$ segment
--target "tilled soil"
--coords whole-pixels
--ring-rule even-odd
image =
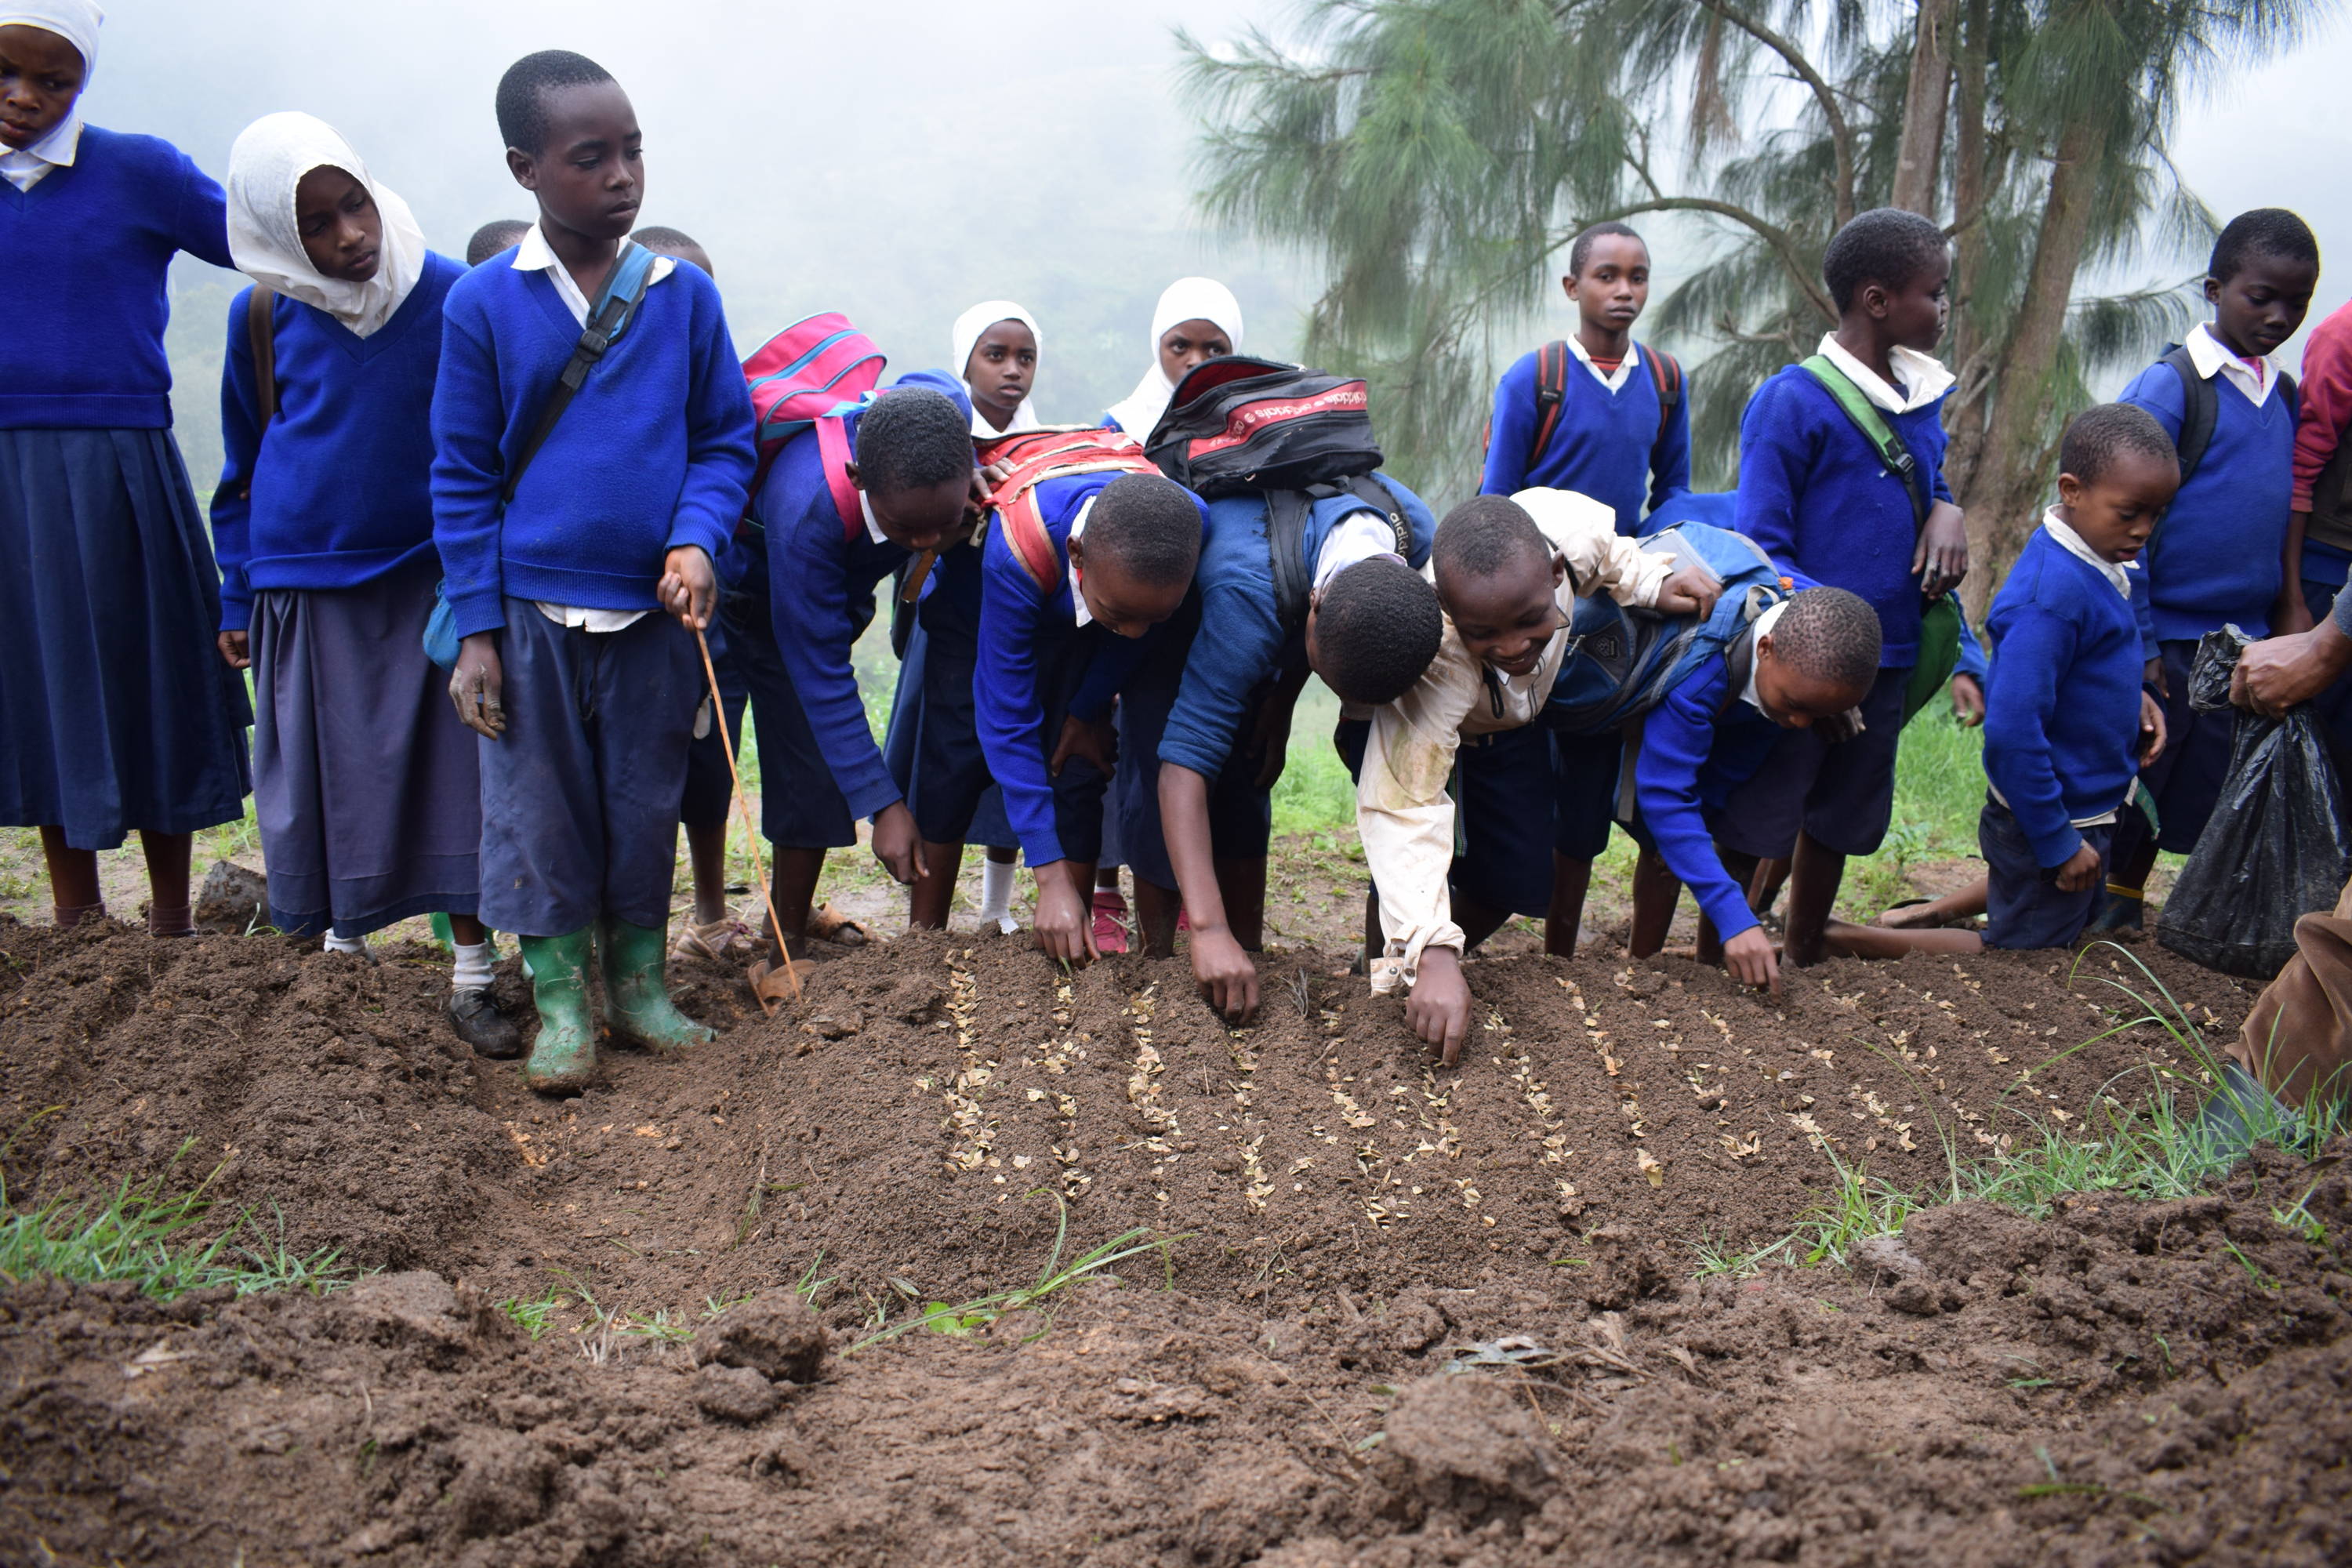
[[[1980,1205],[1922,1210],[1859,1271],[1772,1268],[1755,1280],[1695,1279],[1698,1246],[1731,1251],[1783,1235],[1842,1163],[1914,1189],[2006,1140],[2064,1133],[2193,1061],[2116,981],[2219,1044],[2246,1006],[2247,989],[2141,948],[2085,956],[1823,965],[1776,1006],[1691,963],[1507,957],[1470,966],[1480,1026],[1459,1069],[1436,1069],[1388,1002],[1310,957],[1268,955],[1261,1025],[1230,1033],[1193,1000],[1183,964],[1117,959],[1068,977],[1017,941],[908,937],[820,965],[804,1004],[762,1020],[731,973],[681,973],[683,1005],[723,1030],[716,1045],[669,1058],[614,1052],[590,1094],[551,1104],[458,1046],[438,1016],[446,974],[417,951],[374,967],[265,938],[153,942],[118,925],[61,932],[0,922],[0,1158],[16,1204],[158,1175],[257,1213],[273,1238],[383,1271],[338,1294],[151,1302],[121,1288],[21,1282],[0,1293],[0,1561],[390,1563],[1078,1563],[2341,1562],[2352,1558],[2347,1274],[2333,1245],[2352,1217],[2347,1172],[2265,1154],[2215,1196],[2158,1206],[2084,1197],[2040,1223]],[[1034,1282],[1047,1265],[1138,1229],[1167,1243],[996,1321],[854,1347],[879,1321]],[[552,1300],[535,1340],[498,1302]]]

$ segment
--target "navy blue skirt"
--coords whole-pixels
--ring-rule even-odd
[[[0,429],[0,825],[61,826],[71,847],[110,850],[134,830],[180,834],[240,819],[251,779],[245,733],[252,717],[244,680],[216,652],[220,582],[203,519],[171,433],[164,429]]]

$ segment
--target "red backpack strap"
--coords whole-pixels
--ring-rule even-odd
[[[1675,356],[1643,344],[1641,350],[1649,366],[1660,405],[1660,418],[1657,440],[1663,440],[1670,426],[1675,410],[1682,401],[1684,384],[1682,368]]]
[[[1011,469],[993,488],[993,508],[1007,543],[1041,592],[1050,596],[1061,587],[1066,569],[1045,521],[1037,499],[1037,488],[1047,479],[1093,473],[1159,473],[1132,436],[1106,428],[1028,433],[979,444],[979,458],[983,466],[1003,464]]]
[[[1050,597],[1058,590],[1066,568],[1052,540],[1032,488],[999,507],[997,515],[1007,543],[1038,589]]]
[[[1548,448],[1561,419],[1567,384],[1568,346],[1563,340],[1543,345],[1538,352],[1537,399],[1538,421],[1527,457],[1527,467],[1532,470]]]
[[[847,474],[847,466],[854,461],[854,453],[843,417],[829,415],[814,421],[819,448],[820,463],[833,500],[843,521],[845,539],[854,542],[866,531],[860,492]]]

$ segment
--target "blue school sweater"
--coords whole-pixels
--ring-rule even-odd
[[[903,798],[874,739],[852,661],[852,648],[874,616],[877,585],[911,556],[899,544],[872,540],[862,517],[844,519],[824,471],[818,436],[813,428],[795,436],[778,452],[753,502],[752,512],[766,561],[766,584],[779,652],[822,754],[853,816],[868,819]],[[896,385],[927,387],[950,396],[970,420],[969,395],[960,378],[936,370],[902,376]],[[978,571],[978,551],[960,546],[943,552],[932,570],[934,579]],[[843,416],[853,454],[863,409]]]
[[[1661,402],[1645,344],[1642,358],[1613,393],[1581,361],[1570,353],[1559,420],[1544,451],[1529,455],[1539,419],[1538,354],[1530,352],[1505,372],[1495,392],[1481,493],[1507,495],[1532,486],[1576,490],[1612,507],[1619,534],[1636,536],[1645,515],[1690,488],[1689,384],[1661,433]]]
[[[1876,451],[1815,377],[1796,365],[1772,375],[1753,395],[1743,416],[1737,531],[1751,539],[1777,562],[1821,584],[1846,588],[1870,602],[1882,617],[1882,668],[1908,668],[1917,658],[1922,595],[1911,565],[1918,532],[1905,481],[1883,467]],[[1942,470],[1948,443],[1939,400],[1905,414],[1884,416],[1927,474],[1933,500],[1952,499]]]
[[[751,405],[714,284],[698,268],[682,266],[649,287],[626,330],[594,365],[501,513],[503,478],[536,429],[546,397],[572,355],[582,331],[547,273],[499,263],[466,271],[446,295],[444,342],[432,408],[432,500],[447,596],[461,637],[504,626],[504,596],[608,610],[653,610],[667,550],[694,544],[717,560],[743,512],[757,458]]]
[[[1160,746],[1159,758],[1213,779],[1221,773],[1247,714],[1250,693],[1304,654],[1304,626],[1286,633],[1278,615],[1267,536],[1267,508],[1262,496],[1235,496],[1210,503],[1196,582],[1202,613]],[[1326,539],[1342,519],[1373,510],[1355,496],[1346,495],[1314,501],[1304,531],[1302,562],[1310,578]],[[1417,570],[1427,561],[1435,524],[1425,504],[1397,480],[1373,476],[1396,500],[1413,535],[1409,563]]]
[[[2283,576],[2283,545],[2292,510],[2293,453],[2297,415],[2279,385],[2258,409],[2242,393],[2216,375],[2216,423],[2210,443],[2195,473],[2180,488],[2144,552],[2157,637],[2163,641],[2193,639],[2231,622],[2256,638],[2266,635]],[[2177,442],[2183,424],[2186,394],[2173,367],[2159,362],[2140,372],[2119,399],[2147,409]]]
[[[1720,809],[1735,788],[1756,774],[1785,731],[1731,689],[1728,658],[1719,654],[1697,664],[1644,721],[1634,773],[1640,824],[1670,871],[1690,889],[1701,912],[1725,941],[1760,923],[1747,902],[1744,888],[1725,870],[1706,818],[1708,811]]]
[[[1043,591],[1007,541],[1003,527],[991,525],[982,553],[979,654],[974,683],[976,725],[992,775],[1002,790],[1008,816],[1024,857],[1033,868],[1066,858],[1056,829],[1049,761],[1053,740],[1043,735],[1046,706],[1038,690],[1038,648],[1041,641],[1066,639],[1075,628],[1076,608],[1068,574],[1068,531],[1089,500],[1123,474],[1107,471],[1045,481],[1037,487],[1040,513],[1055,550],[1057,571],[1052,591]],[[1093,722],[1108,714],[1112,700],[1165,628],[1159,626],[1134,638],[1101,633],[1080,688],[1068,705],[1071,715]]]
[[[268,589],[333,589],[355,586],[410,563],[433,550],[434,521],[429,482],[434,452],[429,416],[442,344],[442,301],[464,267],[428,252],[421,278],[389,321],[362,340],[323,310],[279,295],[272,317],[278,415],[265,430],[257,425],[257,390],[248,326],[252,289],[240,293],[230,308],[222,390],[222,427],[226,461],[211,509],[215,553],[222,574],[222,630],[247,629],[254,591]]]
[[[160,139],[86,126],[72,166],[54,169],[26,193],[0,180],[0,279],[5,279],[5,320],[0,326],[0,428],[169,428],[171,371],[163,342],[169,314],[167,270],[174,253],[184,250],[219,268],[230,267],[223,190],[180,151]]]
[[[2131,604],[2089,563],[2070,553],[2043,529],[2034,530],[1993,602],[1987,626],[2000,650],[1988,691],[1984,763],[1989,779],[2017,820],[2042,868],[2061,867],[2084,843],[2072,822],[2117,810],[2136,773],[2143,675],[2142,634]]]

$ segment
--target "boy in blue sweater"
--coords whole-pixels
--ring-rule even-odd
[[[753,502],[754,529],[742,541],[746,578],[759,585],[741,624],[730,626],[751,686],[762,768],[762,832],[775,847],[778,963],[804,952],[814,894],[828,848],[854,846],[857,819],[871,818],[873,853],[911,893],[914,924],[943,925],[956,862],[929,839],[931,828],[917,821],[873,737],[853,664],[853,647],[875,614],[876,585],[919,553],[934,552],[933,595],[975,593],[962,584],[978,571],[978,552],[959,544],[976,486],[969,402],[961,379],[943,371],[916,372],[836,419],[837,447],[819,426],[797,434],[777,453]],[[937,678],[926,661],[926,692],[950,673],[944,657]],[[758,675],[771,658],[772,649],[776,679]]]
[[[974,705],[987,768],[1002,789],[1010,820],[1039,888],[1035,927],[1039,947],[1056,958],[1076,963],[1096,957],[1089,903],[1102,838],[1103,799],[1113,772],[1112,701],[1144,658],[1147,637],[1175,615],[1191,589],[1201,552],[1206,508],[1187,489],[1143,468],[1139,455],[1131,468],[1047,477],[1019,496],[1002,497],[984,547]]]
[[[1389,637],[1376,640],[1370,665],[1345,643],[1318,638],[1327,605],[1338,624],[1353,620],[1351,601],[1371,592],[1379,574],[1353,571],[1374,560],[1417,569],[1426,561],[1436,524],[1424,505],[1398,481],[1374,474],[1370,496],[1349,491],[1308,502],[1299,542],[1306,603],[1294,610],[1281,603],[1268,551],[1268,500],[1262,495],[1232,496],[1210,502],[1197,575],[1197,623],[1163,638],[1163,647],[1121,697],[1120,837],[1135,875],[1139,921],[1148,952],[1171,952],[1181,894],[1193,973],[1204,999],[1238,1024],[1255,1013],[1257,996],[1253,954],[1262,944],[1271,794],[1284,766],[1294,706],[1309,673],[1319,674],[1344,700],[1372,708],[1394,700],[1420,676],[1419,666],[1381,676]],[[1403,590],[1434,605],[1431,585],[1409,571]]]
[[[550,428],[541,416],[612,277],[642,199],[642,139],[628,98],[606,71],[579,55],[548,50],[519,60],[502,78],[496,105],[510,172],[539,201],[541,217],[510,258],[471,270],[450,286],[433,416],[432,496],[446,596],[462,645],[450,689],[460,717],[482,736],[481,919],[521,937],[541,1021],[523,1076],[536,1090],[576,1093],[593,1076],[596,1051],[584,981],[592,945],[601,959],[608,1026],[615,1037],[663,1047],[709,1038],[668,1000],[664,944],[690,731],[703,684],[696,634],[709,624],[717,590],[712,562],[732,534],[756,461],[750,403],[713,283],[700,269],[656,259],[639,303]]]
[[[1860,957],[1897,956],[1908,951],[1967,952],[1978,949],[2071,947],[2096,908],[2115,824],[2136,815],[2127,805],[2135,774],[2165,748],[2165,710],[2143,687],[2143,630],[2134,605],[2138,557],[2179,487],[2178,458],[2170,437],[2145,410],[2126,403],[2095,406],[2073,421],[2063,438],[2058,501],[2029,540],[1992,604],[1987,625],[2000,651],[1990,673],[1984,756],[1989,789],[1979,825],[1979,847],[1988,867],[1986,930],[1905,930],[1832,924],[1831,950]]]
[[[1882,617],[1881,673],[1860,708],[1860,730],[1836,745],[1808,728],[1783,735],[1770,758],[1726,805],[1724,846],[1741,864],[1791,856],[1786,940],[1790,963],[1817,963],[1847,856],[1874,853],[1888,828],[1905,696],[1917,658],[1923,606],[1958,585],[1967,568],[1966,529],[1941,473],[1947,441],[1939,413],[1955,378],[1928,353],[1944,333],[1950,262],[1947,239],[1936,224],[1915,214],[1884,208],[1858,216],[1837,233],[1824,254],[1823,273],[1841,321],[1812,359],[1778,373],[1755,393],[1743,417],[1737,528],[1794,575],[1858,593]]]
[[[1573,240],[1563,289],[1579,311],[1579,329],[1569,340],[1522,358],[1506,373],[1496,389],[1481,491],[1504,497],[1534,486],[1576,491],[1613,508],[1617,531],[1631,536],[1647,531],[1643,519],[1691,489],[1688,394],[1678,363],[1634,341],[1631,331],[1649,299],[1651,258],[1642,237],[1622,223],[1606,222],[1585,229]],[[1556,737],[1551,745],[1555,798],[1551,895],[1546,921],[1546,952],[1573,956],[1593,861],[1608,846],[1620,752],[1612,737]]]
[[[2302,220],[2283,209],[2256,209],[2234,218],[2217,239],[2203,288],[2215,317],[2129,384],[2120,400],[2147,409],[2182,451],[2180,489],[2147,550],[2147,585],[2160,666],[2149,674],[2165,703],[2170,742],[2141,779],[2158,813],[2160,834],[2129,815],[2115,836],[2113,885],[2099,923],[2106,929],[2139,927],[2146,879],[2159,849],[2186,854],[2194,847],[2210,816],[2228,766],[2234,718],[2227,711],[2200,715],[2187,705],[2188,676],[2199,637],[2229,623],[2259,638],[2270,630],[2274,615],[2292,626],[2301,607],[2300,573],[2288,571],[2297,411],[2294,384],[2268,358],[2301,326],[2318,279],[2316,241]],[[2211,418],[2201,455],[2189,430],[2192,405]]]

